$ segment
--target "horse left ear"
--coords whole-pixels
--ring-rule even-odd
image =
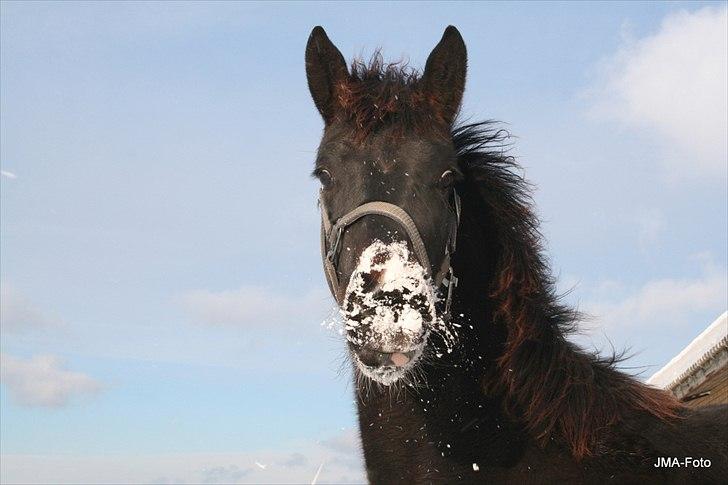
[[[423,91],[429,96],[433,97],[441,107],[441,114],[447,123],[451,124],[459,110],[464,90],[467,67],[467,53],[465,43],[458,29],[451,25],[447,27],[441,40],[428,57],[424,73],[421,80]]]

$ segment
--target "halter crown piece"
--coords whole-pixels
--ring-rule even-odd
[[[361,218],[368,215],[378,215],[387,217],[393,220],[403,227],[411,243],[418,261],[425,271],[426,276],[431,276],[431,267],[425,244],[413,220],[406,211],[397,205],[381,201],[368,202],[358,206],[338,219],[332,225],[322,195],[319,196],[319,203],[321,214],[321,253],[325,274],[329,288],[333,296],[338,302],[339,286],[337,268],[342,237],[347,228]],[[453,190],[454,213],[450,225],[448,239],[445,246],[445,255],[441,266],[434,278],[435,284],[446,286],[446,297],[443,318],[448,320],[454,291],[458,281],[454,274],[450,259],[456,248],[456,241],[461,212],[460,199],[457,193]]]

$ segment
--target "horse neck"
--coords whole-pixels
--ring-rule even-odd
[[[427,384],[416,388],[407,386],[388,388],[359,382],[357,390],[357,405],[362,448],[371,482],[385,481],[398,476],[408,477],[426,476],[429,468],[444,471],[464,463],[468,469],[475,462],[486,462],[493,466],[511,467],[523,454],[526,442],[526,434],[521,426],[503,414],[503,402],[482,392],[479,373],[474,366],[465,366],[455,358],[443,357],[443,361],[437,364],[422,362],[420,379]]]
[[[460,281],[452,307],[453,323],[459,325],[455,347],[448,353],[446,343],[431,333],[428,356],[420,363],[414,377],[419,385],[414,387],[398,383],[389,388],[357,379],[357,402],[363,448],[369,464],[379,448],[397,449],[413,442],[435,444],[436,454],[429,459],[438,460],[456,452],[470,466],[477,459],[488,459],[490,463],[506,465],[515,461],[522,451],[526,438],[522,425],[504,413],[505,403],[501,394],[487,394],[483,392],[484,379],[502,349],[506,334],[498,334],[489,323],[492,313],[492,302],[487,298],[489,282],[487,268],[493,264],[492,252],[482,249],[493,244],[467,209],[463,211],[458,248],[453,264],[461,267],[458,277]],[[378,462],[377,467],[387,466]]]

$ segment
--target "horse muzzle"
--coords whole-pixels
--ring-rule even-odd
[[[453,207],[443,256],[437,271],[432,267],[425,243],[414,221],[406,211],[397,205],[381,201],[368,202],[356,207],[332,223],[323,198],[319,199],[322,219],[321,230],[321,251],[325,274],[332,294],[338,302],[345,321],[346,337],[359,371],[374,380],[387,385],[406,375],[423,353],[431,329],[438,324],[449,320],[450,306],[457,281],[450,263],[450,257],[454,252],[460,216],[460,199],[453,190]],[[403,230],[406,241],[383,242],[375,239],[362,252],[345,288],[338,269],[343,236],[349,227],[360,219],[369,216],[382,216],[391,219]],[[446,290],[439,319],[436,305],[436,288],[442,285]]]
[[[388,244],[375,241],[364,250],[348,283],[342,307],[342,313],[345,319],[346,338],[361,370],[374,371],[378,369],[404,370],[412,366],[422,352],[432,325],[436,320],[435,294],[432,282],[419,262],[411,258],[406,242],[396,242]]]

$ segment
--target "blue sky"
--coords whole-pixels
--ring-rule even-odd
[[[499,118],[516,137],[513,151],[533,184],[550,260],[569,301],[593,315],[579,341],[586,345],[629,347],[638,354],[628,363],[654,373],[726,308],[727,223],[726,194],[726,6],[724,2],[532,3],[142,3],[2,2],[0,9],[0,166],[3,384],[0,388],[2,481],[149,482],[310,481],[323,461],[320,481],[360,480],[349,369],[340,371],[344,343],[321,323],[333,312],[319,262],[316,184],[309,176],[322,124],[308,96],[302,54],[311,27],[321,24],[348,59],[382,46],[385,57],[421,66],[449,23],[458,26],[467,44],[470,66],[462,116],[472,119]]]

